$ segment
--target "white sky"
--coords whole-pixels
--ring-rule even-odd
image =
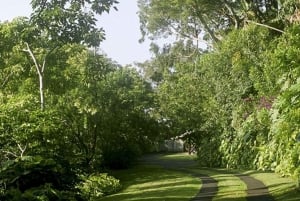
[[[147,42],[140,44],[138,41],[141,36],[139,29],[139,21],[137,13],[138,9],[137,6],[137,0],[118,0],[121,2],[115,6],[118,6],[118,11],[111,10],[111,12],[100,17],[98,23],[99,27],[103,27],[106,33],[106,40],[102,43],[100,47],[108,56],[122,65],[131,64],[134,62],[141,62],[146,60],[150,58],[149,47],[149,43]],[[31,12],[30,0],[0,0],[0,21],[10,20],[15,17],[22,16],[29,16]]]

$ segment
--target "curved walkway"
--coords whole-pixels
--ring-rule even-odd
[[[148,164],[153,165],[157,165],[161,166],[166,169],[170,169],[187,173],[200,178],[202,182],[202,186],[198,193],[195,197],[190,200],[192,201],[212,201],[217,194],[218,190],[218,184],[216,180],[211,177],[207,175],[199,174],[189,170],[189,168],[197,165],[196,161],[186,160],[166,160],[160,159],[160,155],[151,155],[145,156],[142,160],[142,162]],[[260,181],[250,176],[243,174],[234,174],[238,177],[247,185],[247,198],[246,196],[247,201],[272,201],[274,200],[270,194],[267,187]],[[219,172],[226,173],[225,171],[221,171]]]
[[[241,174],[237,174],[236,176],[240,178],[247,186],[247,201],[272,201],[274,200],[272,196],[270,195],[267,187],[260,181],[254,178],[247,175]]]
[[[197,177],[199,176],[202,182],[202,186],[200,190],[197,195],[193,198],[192,197],[191,201],[212,201],[213,197],[215,197],[218,191],[217,181],[210,177],[206,175],[198,175],[192,174]]]
[[[152,165],[157,165],[161,166],[166,169],[169,169],[178,171],[185,172],[192,175],[192,176],[200,178],[202,182],[202,186],[201,188],[195,197],[190,200],[192,201],[212,201],[213,197],[215,197],[218,191],[217,181],[207,175],[199,174],[192,171],[189,171],[188,168],[198,165],[196,161],[186,160],[165,160],[159,159],[159,155],[150,155],[145,157],[142,160],[143,162]]]

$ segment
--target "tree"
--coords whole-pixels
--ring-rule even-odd
[[[200,36],[203,35],[203,30],[209,34],[210,38],[215,42],[219,40],[214,31],[214,25],[207,21],[207,15],[212,16],[218,16],[217,12],[218,13],[223,4],[219,5],[220,1],[208,1],[204,0],[200,1],[192,1],[188,0],[182,1],[172,1],[140,0],[139,3],[140,12],[139,13],[141,24],[141,29],[143,37],[148,35],[152,38],[163,35],[176,35],[180,38],[186,39],[190,39],[198,41]],[[160,12],[163,10],[165,12]]]
[[[25,47],[23,50],[28,53],[34,64],[39,80],[39,86],[41,110],[43,110],[45,105],[44,94],[44,77],[45,69],[48,57],[65,43],[82,43],[88,46],[97,47],[104,38],[104,34],[103,30],[96,27],[96,21],[95,14],[102,14],[104,11],[108,12],[111,6],[118,1],[113,0],[103,1],[80,1],[66,0],[62,1],[48,0],[32,0],[31,3],[33,10],[33,12],[28,22],[30,26],[25,29],[26,33],[31,36],[31,40],[22,39]],[[89,10],[85,9],[90,6]]]
[[[190,62],[192,63],[194,59],[196,59],[199,54],[199,50],[191,43],[182,41],[179,41],[173,44],[165,45],[161,48],[157,45],[153,43],[151,45],[151,50],[154,55],[153,59],[143,63],[139,63],[138,66],[141,70],[143,75],[147,81],[151,82],[153,86],[157,86],[164,80],[165,76],[167,76],[171,73],[176,70],[176,64],[179,63]]]
[[[243,0],[239,1],[229,0],[214,1],[210,0],[187,0],[181,1],[177,0],[169,1],[147,0],[139,0],[139,6],[140,10],[139,14],[140,18],[141,26],[140,26],[143,38],[147,36],[151,39],[163,36],[175,36],[179,39],[192,40],[195,44],[200,42],[205,41],[209,44],[218,42],[223,39],[223,36],[235,29],[239,29],[253,23],[260,26],[264,26],[275,31],[277,35],[283,32],[284,27],[288,25],[285,21],[296,11],[299,6],[298,2],[293,0],[282,2],[278,0]]]
[[[150,114],[154,104],[152,94],[152,90],[149,83],[145,82],[139,74],[134,69],[123,68],[109,74],[108,74],[107,79],[101,82],[103,107],[104,111],[102,124],[103,134],[101,138],[101,145],[104,163],[106,165],[113,168],[121,168],[130,166],[137,156],[138,156],[145,151],[147,151],[150,144],[156,137],[159,133],[158,129],[158,124],[155,118]]]

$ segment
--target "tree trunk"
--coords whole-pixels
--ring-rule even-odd
[[[39,84],[40,88],[39,86],[40,98],[40,102],[41,110],[44,110],[44,104],[45,106],[44,102],[44,98],[43,83],[43,75],[40,75],[39,73]]]
[[[216,41],[216,43],[220,41],[216,36],[215,34],[210,28],[204,18],[201,13],[198,13],[198,17],[205,29],[210,36],[215,43]]]
[[[28,52],[30,56],[33,61],[37,71],[37,73],[39,77],[39,88],[40,98],[40,102],[41,110],[44,110],[45,105],[44,100],[43,82],[43,74],[45,66],[46,56],[45,57],[42,65],[39,64],[35,56],[30,48],[28,43],[25,43],[27,48],[22,51]]]

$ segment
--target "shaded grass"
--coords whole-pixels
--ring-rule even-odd
[[[212,169],[197,167],[198,168],[193,167],[192,169],[190,168],[188,169],[198,174],[204,174],[210,176],[218,181],[218,192],[217,196],[212,201],[246,201],[246,184],[233,174],[241,174],[239,173],[247,174],[263,182],[268,188],[270,193],[276,201],[300,201],[300,189],[296,189],[296,182],[292,178],[282,177],[275,173],[269,172],[247,171],[240,171],[220,169]],[[195,160],[196,156],[183,153],[176,154],[172,154],[162,155],[158,158],[165,160],[184,161],[188,161]]]
[[[287,177],[282,177],[279,175],[275,173],[268,172],[264,172],[248,171],[246,173],[255,178],[262,181],[269,189],[270,194],[278,201],[300,201],[300,189],[296,189],[296,181],[291,178]]]
[[[192,171],[199,174],[204,174],[209,176],[216,180],[218,183],[218,191],[217,195],[213,199],[213,201],[245,201],[246,199],[246,190],[247,188],[245,183],[241,181],[238,177],[233,174],[228,173],[223,171],[221,173],[219,170],[215,169],[202,168],[198,168],[196,169],[191,169],[191,172]]]
[[[186,166],[186,168],[179,168],[183,171],[193,173],[193,175],[207,175],[215,179],[218,183],[218,192],[216,196],[213,200],[216,201],[245,201],[246,193],[246,186],[244,182],[243,182],[237,177],[233,174],[231,174],[226,171],[221,171],[216,169],[202,168],[194,165],[192,166]],[[161,160],[164,164],[166,161],[173,162],[176,169],[176,165],[179,161],[188,165],[187,161],[188,162],[192,162],[197,159],[197,155],[189,155],[186,153],[179,153],[173,154],[161,154],[148,157],[154,161],[157,160]]]
[[[140,200],[149,201],[187,201],[196,195],[199,190],[201,185],[201,181],[197,178],[195,178],[188,174],[170,170],[166,170],[156,166],[138,166],[131,169],[112,172],[111,174],[117,178],[120,179],[123,186],[123,190],[116,194],[100,199],[102,201],[136,201]]]
[[[296,184],[294,180],[290,178],[282,178],[277,174],[268,172],[246,171],[241,171],[207,168],[202,168],[195,165],[189,166],[196,158],[196,156],[184,153],[172,154],[163,155],[163,154],[148,156],[147,160],[142,162],[148,163],[148,166],[138,166],[132,169],[113,172],[111,174],[120,179],[123,186],[123,190],[117,194],[100,199],[103,201],[182,201],[188,201],[198,193],[202,182],[197,178],[193,178],[189,173],[196,175],[207,175],[218,181],[218,192],[213,201],[246,201],[246,184],[238,178],[235,174],[247,174],[263,182],[269,189],[269,191],[276,201],[300,201],[300,191],[296,191]],[[167,170],[159,166],[160,162],[164,166],[169,161],[173,170]],[[185,164],[185,167],[178,165],[179,164]]]

